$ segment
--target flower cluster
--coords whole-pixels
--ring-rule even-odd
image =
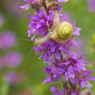
[[[47,83],[61,81],[63,86],[63,90],[61,91],[58,90],[60,89],[53,87],[51,87],[51,91],[56,94],[53,95],[80,95],[81,91],[84,89],[86,89],[86,87],[90,88],[93,86],[87,81],[95,81],[95,77],[90,77],[91,73],[92,75],[93,70],[90,70],[86,69],[88,62],[83,60],[83,55],[79,56],[73,51],[74,52],[71,52],[71,48],[74,47],[81,47],[77,44],[80,42],[76,41],[76,36],[78,36],[80,35],[79,30],[80,32],[81,28],[75,27],[75,21],[70,21],[67,17],[67,15],[63,16],[65,15],[62,14],[56,15],[56,11],[57,13],[58,14],[62,9],[61,2],[66,2],[70,0],[51,0],[53,1],[48,0],[44,1],[46,0],[39,1],[41,0],[26,0],[24,1],[28,1],[28,4],[23,6],[23,8],[21,5],[21,8],[28,9],[31,4],[32,8],[36,10],[36,14],[35,15],[31,15],[29,16],[30,20],[30,24],[27,26],[32,29],[29,29],[28,31],[28,35],[29,37],[32,36],[31,41],[39,41],[41,43],[39,44],[37,44],[34,48],[36,54],[39,54],[37,53],[42,52],[41,56],[39,58],[43,59],[43,60],[49,65],[45,67],[45,71],[48,75],[48,78],[42,83]],[[63,42],[59,42],[62,41],[62,37],[61,39],[57,32],[59,28],[63,22],[67,22],[73,27],[69,29],[73,30],[72,34],[69,39],[68,41],[67,39],[69,38],[65,38],[63,37]],[[65,37],[67,36],[68,32],[68,30],[66,30],[64,34],[61,35],[61,38],[65,33]],[[42,37],[40,38],[36,38],[36,35],[40,35]],[[91,95],[91,92],[88,92],[84,95]],[[65,29],[68,29],[67,25],[65,25],[62,27],[66,26]],[[35,5],[39,4],[40,7],[39,8]],[[66,40],[67,41],[65,43],[64,40]],[[58,34],[55,37],[54,35]],[[60,17],[62,18],[64,19],[60,19]],[[43,43],[41,41],[42,41],[43,39]],[[44,7],[44,11],[43,9]],[[53,36],[51,36],[52,34]],[[49,39],[48,37],[49,35]]]
[[[51,67],[49,66],[45,67],[45,71],[47,72],[49,76],[44,82],[45,83],[49,83],[53,81],[54,82],[61,80],[62,80],[63,85],[64,89],[64,90],[61,92],[65,94],[58,94],[58,95],[73,95],[72,93],[76,93],[74,95],[79,95],[77,91],[76,92],[77,88],[77,87],[85,89],[86,87],[91,88],[92,86],[88,81],[88,80],[93,81],[95,81],[95,77],[89,77],[92,73],[94,71],[90,70],[87,70],[86,67],[88,63],[88,62],[82,60],[83,55],[78,58],[78,56],[73,52],[70,57],[63,59],[61,63],[59,62],[53,62]],[[55,93],[54,91],[51,87],[51,91]],[[59,92],[60,91],[56,92],[56,94],[59,93]],[[64,81],[65,80],[67,81]]]
[[[18,77],[18,75],[17,77],[15,71],[14,73],[12,72],[8,72],[7,70],[8,68],[12,68],[19,67],[17,66],[21,63],[22,57],[21,53],[9,50],[16,45],[17,41],[16,36],[11,32],[7,31],[7,32],[0,33],[0,50],[2,51],[0,55],[0,70],[1,70],[5,73],[2,73],[6,76],[7,76],[9,77],[5,78],[11,85],[12,82],[12,84],[17,82],[14,82],[19,80]],[[16,77],[11,77],[14,75]],[[12,73],[14,74],[9,74]]]
[[[19,7],[26,10],[29,9],[30,6],[33,6],[31,7],[38,10],[40,8],[41,4],[40,0],[23,0],[27,2],[29,2],[25,5]]]
[[[54,17],[52,12],[49,13],[52,15],[47,16],[46,12],[42,11],[43,10],[38,10],[36,14],[37,15],[29,15],[29,18],[31,22],[30,23],[28,26],[30,28],[32,28],[28,30],[28,36],[30,36],[34,34],[35,35],[31,38],[34,39],[38,33],[41,37],[46,36],[49,31],[49,28],[51,28],[53,20],[53,16]]]

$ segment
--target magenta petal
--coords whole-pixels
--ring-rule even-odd
[[[81,85],[82,88],[88,87],[91,88],[93,86],[87,81],[82,80],[80,85]]]
[[[71,92],[71,95],[77,95],[77,93],[75,92]]]
[[[29,37],[36,32],[36,30],[30,29],[26,32],[28,33],[28,37]]]
[[[60,59],[60,55],[58,51],[56,51],[55,54],[54,54],[57,59]]]
[[[68,68],[68,77],[70,78],[74,78],[75,76],[74,71],[73,73],[73,68],[74,67],[70,66]]]
[[[82,88],[85,88],[86,86],[86,81],[82,80],[80,84]]]
[[[80,32],[81,28],[74,27],[74,31],[73,34],[79,36],[80,35],[79,30]]]
[[[62,74],[65,70],[63,68],[61,69],[62,68],[56,70],[57,75],[58,74]]]
[[[74,28],[75,24],[76,20],[75,22],[75,19],[72,23],[71,21],[71,23]]]
[[[89,88],[93,87],[92,86],[88,81],[86,81],[88,89]]]
[[[95,77],[91,77],[87,78],[87,80],[91,81],[95,81]]]
[[[55,43],[51,46],[51,51],[54,52],[56,48],[57,47]]]
[[[49,74],[51,71],[51,67],[45,67],[44,70]]]
[[[27,10],[29,8],[30,4],[29,3],[27,4],[19,7],[25,10]]]
[[[54,93],[58,93],[59,92],[58,89],[59,88],[51,87],[51,91]]]
[[[70,82],[75,84],[78,83],[78,80],[74,78],[70,78]]]
[[[50,83],[51,79],[50,77],[48,78],[45,80],[44,80],[43,84],[45,84]]]
[[[59,2],[68,2],[70,0],[56,0]]]
[[[93,73],[93,70],[89,70],[87,71],[82,75],[85,77],[87,77]]]
[[[71,53],[72,59],[77,60],[78,57],[76,53],[74,52]]]

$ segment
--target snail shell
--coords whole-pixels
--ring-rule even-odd
[[[69,22],[63,21],[65,22],[61,22],[60,25],[58,25],[57,29],[53,32],[50,38],[56,41],[56,42],[63,43],[64,43],[70,40],[71,37],[73,32],[73,28],[71,24]]]

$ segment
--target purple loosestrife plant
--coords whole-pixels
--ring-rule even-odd
[[[88,62],[83,60],[83,54],[80,56],[79,56],[74,52],[75,51],[71,52],[71,48],[74,47],[80,47],[78,43],[80,42],[76,41],[76,37],[74,36],[78,36],[80,35],[79,30],[80,32],[81,28],[75,27],[75,21],[72,21],[68,19],[66,15],[60,14],[59,13],[62,9],[61,1],[62,2],[66,2],[70,0],[51,0],[53,1],[47,0],[23,0],[28,2],[28,4],[20,7],[26,10],[31,6],[32,6],[32,8],[36,10],[36,14],[34,15],[29,15],[30,23],[28,26],[30,29],[28,30],[28,34],[29,38],[31,35],[31,41],[33,41],[35,45],[34,49],[36,54],[37,54],[40,52],[42,52],[41,56],[39,58],[43,59],[43,60],[49,65],[45,67],[45,71],[48,75],[48,78],[42,83],[49,83],[54,82],[61,81],[62,83],[63,90],[61,91],[60,92],[59,88],[51,87],[51,91],[55,94],[53,95],[80,95],[80,94],[82,90],[88,88],[86,87],[90,88],[93,86],[88,82],[91,81],[95,81],[95,77],[90,77],[90,76],[93,72],[93,70],[91,70],[87,69]],[[59,34],[62,32],[60,32],[63,27],[65,28],[61,31],[66,31],[61,33],[63,33],[64,34]],[[40,35],[42,37],[40,38],[36,38],[36,35]],[[91,95],[91,92],[88,92],[84,95]],[[63,17],[63,20],[60,19],[60,16]],[[38,9],[37,4],[39,4],[39,8]],[[70,27],[70,30],[68,30],[68,27]],[[70,35],[68,34],[69,32],[67,31],[70,31]],[[63,26],[62,27],[62,28],[59,27]],[[64,37],[64,38],[61,37],[65,36]],[[64,30],[65,29],[67,30]],[[67,36],[68,35],[70,36]]]

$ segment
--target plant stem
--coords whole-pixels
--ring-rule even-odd
[[[46,11],[47,15],[49,15],[49,12],[47,8],[46,1],[47,0],[43,0],[43,5]]]

